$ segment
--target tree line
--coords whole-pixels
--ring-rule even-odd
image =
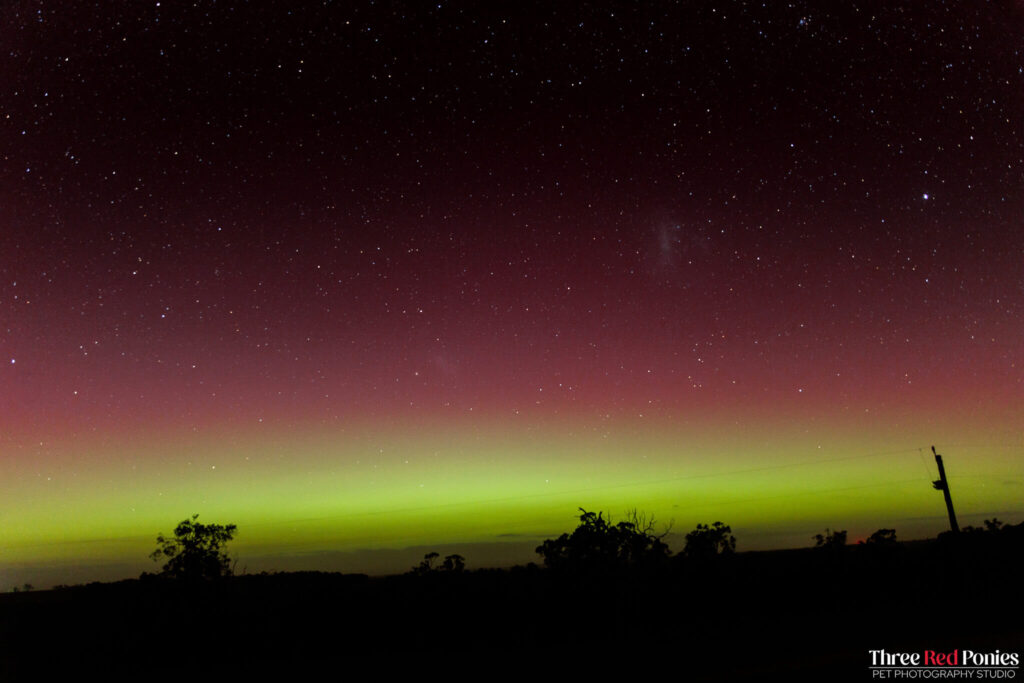
[[[657,534],[653,516],[633,510],[621,521],[614,523],[601,512],[593,512],[580,508],[579,523],[575,530],[545,541],[535,549],[546,568],[558,572],[606,572],[657,566],[669,559],[672,552],[664,539],[672,529],[670,525]],[[225,548],[237,531],[237,525],[202,524],[194,514],[177,525],[172,536],[157,535],[157,549],[149,556],[155,561],[165,561],[159,576],[190,581],[206,581],[233,575],[233,563]],[[696,562],[706,562],[716,557],[733,555],[736,551],[737,541],[729,525],[716,521],[711,524],[699,524],[685,536],[685,545],[677,556]],[[457,554],[447,555],[438,565],[439,553],[431,552],[408,573],[421,576],[436,573],[459,573],[465,570],[465,558]],[[984,534],[991,536],[1004,532],[1020,532],[1024,524],[1006,526],[997,519],[984,521],[984,527],[965,527],[959,534],[967,539]],[[847,531],[826,529],[825,533],[813,536],[814,547],[835,552],[847,545]],[[896,547],[896,530],[882,528],[857,544],[877,548]]]

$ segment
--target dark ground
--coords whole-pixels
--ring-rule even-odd
[[[339,679],[357,672],[361,662],[379,673],[397,668],[477,680],[515,668],[546,679],[559,673],[616,672],[634,677],[661,676],[666,666],[677,680],[871,680],[868,649],[920,652],[926,649],[1020,652],[1024,647],[1020,569],[1023,558],[1020,527],[1015,532],[879,547],[862,546],[737,554],[698,562],[677,558],[659,567],[611,574],[557,573],[536,567],[372,578],[361,575],[302,573],[239,576],[218,582],[190,585],[154,578],[0,596],[1,679],[30,680],[52,670],[146,677],[165,672],[202,680],[212,673],[245,675],[274,670],[306,675],[315,670]]]

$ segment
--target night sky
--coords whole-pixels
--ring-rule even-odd
[[[239,568],[402,571],[427,549],[459,549],[471,566],[529,561],[539,540],[573,529],[579,506],[620,515],[635,506],[683,532],[718,518],[732,525],[741,549],[807,546],[825,527],[849,529],[851,542],[885,526],[906,538],[933,536],[947,525],[929,445],[943,453],[961,523],[1021,521],[1024,475],[1024,9],[1020,2],[345,3],[12,2],[0,17],[0,587],[131,576],[146,568],[155,537],[188,516],[238,526]]]

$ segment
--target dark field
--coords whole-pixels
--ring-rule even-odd
[[[153,577],[0,597],[0,637],[4,645],[2,672],[6,678],[28,680],[55,669],[148,675],[163,672],[203,676],[212,673],[252,673],[280,668],[294,673],[333,672],[332,678],[351,673],[359,662],[384,670],[405,666],[478,678],[512,667],[542,672],[632,671],[635,676],[655,675],[653,666],[667,665],[683,680],[779,679],[871,680],[868,650],[915,652],[961,650],[1019,652],[1024,644],[1020,572],[1022,553],[1020,526],[1002,532],[925,542],[737,554],[698,561],[677,557],[654,566],[617,571],[554,571],[536,567],[381,577],[319,573],[236,576],[216,582],[184,583]]]

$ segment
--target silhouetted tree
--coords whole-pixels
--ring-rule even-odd
[[[670,532],[674,522],[670,521],[665,527],[660,534],[654,534],[656,523],[654,515],[641,511],[634,507],[626,511],[625,516],[625,520],[634,526],[635,531],[648,536],[653,536],[659,539],[663,539]]]
[[[986,531],[995,533],[1000,531],[1003,526],[1003,522],[994,517],[993,519],[989,520],[988,519],[984,520],[985,529]]]
[[[895,529],[885,529],[883,528],[876,531],[863,542],[865,545],[876,546],[894,546],[897,542]]]
[[[967,535],[997,535],[1004,529],[1004,523],[996,518],[983,520],[983,527],[977,527],[970,525],[961,528],[961,533]],[[1013,528],[1012,525],[1006,529]]]
[[[835,531],[827,529],[825,535],[818,534],[813,537],[816,542],[816,547],[838,548],[846,546],[847,534],[847,530]]]
[[[698,524],[695,529],[686,535],[686,542],[683,552],[686,557],[700,558],[713,557],[719,555],[727,555],[735,552],[736,540],[731,534],[731,528],[719,521],[715,521],[711,526]]]
[[[150,556],[154,561],[167,560],[162,569],[162,574],[176,579],[199,580],[209,580],[231,575],[231,561],[229,556],[223,549],[224,545],[232,539],[237,529],[236,525],[206,525],[197,522],[198,514],[177,524],[173,538],[168,538],[161,534],[157,536],[157,548]]]
[[[420,575],[424,575],[434,571],[433,562],[439,557],[439,553],[435,552],[431,552],[426,554],[425,554],[423,559],[418,566],[413,567],[410,573]]]
[[[650,527],[645,525],[645,530],[638,529],[635,522],[623,521],[613,525],[603,518],[603,512],[593,513],[580,508],[580,525],[570,534],[563,534],[557,539],[548,539],[535,550],[543,559],[546,566],[553,569],[599,571],[623,568],[640,564],[650,564],[667,558],[670,553],[667,545],[658,537],[649,532]]]
[[[453,554],[445,557],[441,569],[448,572],[462,572],[465,567],[465,560],[460,554]]]

